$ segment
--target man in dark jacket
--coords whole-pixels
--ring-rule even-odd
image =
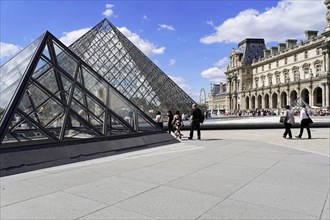
[[[202,118],[202,111],[198,108],[196,104],[193,104],[192,106],[192,110],[190,118],[191,125],[190,130],[190,137],[189,135],[188,139],[193,139],[193,134],[195,128],[197,131],[198,140],[202,139],[201,138],[200,125]]]

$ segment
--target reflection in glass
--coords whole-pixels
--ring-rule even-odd
[[[83,36],[71,45],[70,48],[95,70],[98,74],[102,76],[113,86],[127,98],[131,100],[136,106],[143,106],[151,116],[158,111],[165,112],[170,109],[173,111],[179,110],[185,113],[190,113],[191,109],[191,105],[194,101],[145,55],[122,34],[118,29],[105,19]],[[171,100],[166,99],[171,95]],[[144,86],[139,86],[144,83]]]

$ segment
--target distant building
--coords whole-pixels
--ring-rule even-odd
[[[200,91],[200,104],[206,104],[206,95],[205,90],[203,87]]]
[[[226,75],[226,111],[232,111],[257,109],[278,110],[291,103],[299,98],[311,106],[329,110],[330,94],[329,90],[330,74],[330,62],[329,58],[330,46],[330,27],[328,18],[328,23],[324,33],[317,35],[318,31],[305,31],[305,41],[298,42],[294,39],[289,39],[284,43],[279,43],[277,47],[266,48],[264,39],[257,39],[247,38],[238,44],[238,49],[233,49],[230,55],[230,62],[225,73]],[[210,94],[210,98],[216,98]],[[220,98],[221,96],[215,96]]]
[[[216,114],[221,111],[224,111],[226,108],[226,84],[222,83],[218,83],[220,84],[210,84],[210,91],[208,95],[208,107],[211,113]]]

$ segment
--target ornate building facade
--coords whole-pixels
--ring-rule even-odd
[[[216,114],[218,114],[220,111],[224,111],[226,108],[226,84],[222,83],[218,83],[220,84],[210,84],[210,91],[208,95],[208,107],[211,113]]]
[[[265,43],[263,39],[246,39],[238,44],[238,49],[233,49],[230,55],[230,62],[225,73],[226,75],[226,111],[232,111],[258,109],[265,109],[273,111],[278,110],[291,103],[299,98],[312,107],[317,107],[323,109],[330,109],[330,93],[329,89],[330,79],[330,61],[329,57],[330,49],[330,17],[329,12],[330,0],[325,0],[328,9],[327,18],[327,25],[324,32],[319,36],[317,31],[305,31],[305,40],[298,43],[296,39],[289,39],[284,43],[279,43],[277,47],[266,48]]]

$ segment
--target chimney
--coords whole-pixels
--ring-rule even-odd
[[[284,43],[279,43],[278,46],[278,51],[281,52],[285,50],[286,48],[286,44]]]
[[[297,43],[297,40],[295,39],[287,39],[286,42],[286,48],[289,49],[293,48]]]
[[[271,47],[271,55],[273,55],[273,56],[277,54],[278,52],[278,47]]]
[[[271,52],[270,50],[266,49],[263,50],[264,53],[264,57],[267,58],[270,56]]]
[[[318,32],[318,31],[307,30],[303,33],[305,33],[305,36],[306,40],[310,40],[316,37]]]

